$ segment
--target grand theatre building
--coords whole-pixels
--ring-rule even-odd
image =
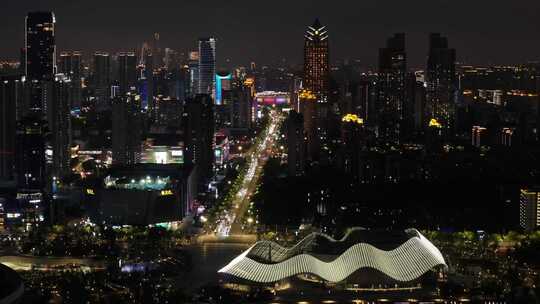
[[[323,233],[312,233],[293,246],[287,248],[270,241],[260,241],[242,253],[219,271],[225,285],[232,289],[245,290],[256,288],[270,288],[274,290],[282,288],[297,288],[297,286],[315,286],[345,291],[392,291],[435,288],[436,284],[445,277],[447,265],[440,251],[416,229],[395,232],[366,230],[362,228],[353,228],[340,239],[335,239]]]

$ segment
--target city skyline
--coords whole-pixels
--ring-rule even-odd
[[[527,20],[539,5],[499,4],[464,6],[463,0],[404,3],[330,3],[299,1],[288,3],[213,3],[199,4],[105,2],[98,0],[88,6],[52,1],[40,5],[10,4],[8,11],[19,18],[0,22],[24,25],[24,43],[8,37],[0,50],[0,284],[0,304],[35,303],[261,303],[540,303],[540,62],[535,39],[526,35],[539,21]],[[2,55],[2,48],[18,50],[14,58]],[[492,58],[508,63],[494,65]]]
[[[530,38],[529,29],[540,27],[540,20],[533,15],[540,10],[540,5],[534,1],[522,1],[518,3],[467,3],[461,0],[457,2],[439,2],[418,1],[414,3],[377,3],[373,1],[352,4],[348,3],[327,8],[320,0],[308,4],[303,1],[250,5],[246,3],[215,3],[207,5],[163,1],[158,5],[133,4],[121,1],[110,2],[92,1],[93,11],[89,6],[68,4],[57,1],[13,3],[5,3],[0,24],[5,39],[13,43],[0,45],[0,58],[17,60],[19,56],[19,46],[24,46],[24,25],[21,21],[28,11],[51,10],[56,13],[58,50],[81,50],[86,57],[95,50],[118,51],[137,50],[144,41],[151,42],[154,32],[160,33],[162,44],[185,53],[198,47],[192,42],[201,37],[214,36],[217,40],[217,63],[220,68],[248,64],[252,61],[263,64],[281,64],[284,58],[288,64],[301,64],[302,53],[297,47],[285,48],[275,47],[276,40],[285,45],[302,46],[297,37],[302,37],[305,24],[309,24],[318,16],[332,34],[330,40],[331,63],[344,59],[358,59],[369,67],[376,67],[377,49],[393,32],[404,32],[407,37],[407,50],[410,68],[424,67],[427,56],[429,32],[440,32],[451,40],[453,47],[459,50],[458,62],[486,65],[533,61],[540,52],[540,43]],[[249,48],[242,44],[248,40]]]

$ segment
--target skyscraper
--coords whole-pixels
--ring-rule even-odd
[[[302,90],[298,95],[300,112],[303,117],[303,122],[306,139],[306,159],[312,161],[316,161],[319,159],[320,145],[319,128],[319,124],[317,112],[317,96],[308,90]]]
[[[141,150],[142,130],[141,110],[140,97],[131,93],[124,95],[115,97],[112,102],[112,138],[113,162],[117,164],[133,164],[138,162]]]
[[[292,109],[289,114],[285,122],[287,135],[287,145],[288,157],[287,159],[289,176],[298,176],[303,174],[305,167],[305,138],[303,124],[304,124],[302,115]]]
[[[153,75],[154,69],[154,58],[152,51],[148,45],[144,43],[141,50],[140,61],[140,65],[144,66],[144,70],[142,70],[140,82],[142,83],[141,87],[144,88],[141,93],[142,97],[145,102],[145,106],[147,106],[149,111],[153,111],[154,107],[154,79]]]
[[[183,119],[185,142],[185,155],[187,164],[195,165],[198,184],[202,186],[212,175],[213,164],[214,115],[214,107],[213,102],[209,95],[200,94],[187,100],[184,109]]]
[[[122,52],[117,55],[118,64],[118,68],[116,76],[119,82],[120,94],[124,95],[130,91],[136,86],[137,78],[137,61],[136,56],[134,52]]]
[[[34,117],[25,117],[17,122],[16,147],[16,167],[18,187],[24,189],[41,190],[45,185],[45,144],[44,139],[47,126],[45,121]]]
[[[70,99],[72,86],[70,78],[64,75],[57,75],[52,86],[52,93],[50,105],[47,109],[47,118],[49,130],[51,131],[50,141],[50,145],[52,149],[52,165],[50,173],[54,176],[59,177],[69,172],[69,149],[71,141]]]
[[[216,51],[216,40],[213,38],[200,38],[198,47],[199,55],[198,68],[199,72],[198,79],[198,94],[207,94],[213,96],[215,92],[215,79],[216,63],[215,59]]]
[[[193,96],[198,93],[199,87],[199,61],[200,57],[198,51],[191,51],[189,54],[188,68],[189,78],[189,83],[187,87],[188,91],[186,95],[194,97]]]
[[[215,103],[216,105],[220,105],[225,104],[223,95],[224,91],[230,91],[231,89],[232,78],[232,74],[228,72],[218,72],[215,76],[215,82],[216,86],[215,91]]]
[[[321,146],[326,145],[327,131],[327,117],[328,109],[327,104],[329,92],[329,55],[328,34],[326,26],[321,25],[320,21],[316,19],[311,27],[309,25],[304,37],[304,62],[303,85],[304,93],[299,94],[300,98],[300,111],[303,115],[304,123],[304,127],[307,137],[307,159],[314,161],[319,161]]]
[[[401,134],[401,127],[403,116],[403,106],[405,102],[406,61],[405,42],[405,34],[399,32],[387,40],[386,47],[379,50],[378,109],[378,137],[386,142],[399,143]]]
[[[20,80],[15,77],[0,77],[0,180],[12,180],[14,177],[15,153],[16,120],[16,112],[17,88],[20,84]]]
[[[75,51],[62,51],[60,55],[58,67],[58,72],[69,78],[69,85],[70,95],[69,106],[71,107],[80,108],[82,99],[81,76],[82,69],[81,60],[82,55],[81,52]]]
[[[160,46],[160,34],[158,33],[154,33],[153,38],[152,49],[151,51],[153,60],[152,65],[153,67],[160,68],[163,64],[163,57],[162,50]]]
[[[32,84],[31,94],[28,106],[28,112],[34,113],[39,116],[43,115],[43,106],[41,98],[41,81],[48,80],[52,81],[56,72],[56,55],[55,32],[55,17],[53,12],[29,12],[26,18],[25,27],[25,73],[27,80]]]
[[[26,18],[26,75],[29,80],[52,80],[55,74],[56,62],[55,26],[55,17],[53,12],[29,12]]]
[[[304,89],[309,90],[315,94],[320,102],[326,102],[328,97],[329,71],[329,57],[328,34],[326,26],[321,25],[320,21],[316,19],[311,27],[309,25],[304,37]]]
[[[426,110],[425,119],[429,120],[433,118],[439,122],[444,130],[451,128],[454,122],[456,86],[455,66],[456,56],[455,49],[448,48],[448,43],[447,38],[442,36],[438,33],[432,33],[430,36],[426,78],[427,87],[426,90]]]
[[[72,78],[81,78],[81,60],[82,54],[78,51],[61,51],[58,66],[58,73],[61,73]]]
[[[111,66],[109,53],[105,52],[98,51],[93,54],[93,73],[92,82],[95,93],[96,98],[96,102],[98,106],[103,106],[107,105],[110,97],[110,93],[109,91],[111,80],[110,74],[111,70]]]
[[[252,105],[251,104],[252,99],[250,90],[251,88],[242,84],[237,84],[234,88],[233,94],[230,105],[230,116],[231,114],[230,123],[230,127],[237,129],[241,129],[248,130],[251,126]]]

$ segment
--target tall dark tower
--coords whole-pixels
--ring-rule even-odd
[[[213,95],[215,89],[216,59],[215,61],[216,51],[216,40],[213,38],[200,38],[198,46],[199,53],[198,62],[198,94],[204,94]]]
[[[137,60],[136,56],[134,52],[122,52],[118,54],[118,70],[117,75],[119,83],[120,91],[120,95],[126,95],[130,90],[136,86],[137,78]]]
[[[60,53],[58,64],[58,72],[69,78],[69,89],[70,93],[69,102],[69,106],[73,108],[81,108],[82,97],[81,80],[82,64],[81,60],[82,56],[81,52],[77,51],[64,51]]]
[[[163,62],[163,56],[162,51],[160,45],[160,34],[156,32],[153,36],[153,39],[151,52],[153,56],[152,57],[152,66],[156,68],[160,68],[162,66]]]
[[[70,99],[72,95],[72,80],[68,77],[64,75],[58,75],[53,82],[46,83],[52,85],[51,89],[51,101],[50,105],[47,109],[47,114],[48,128],[51,133],[50,137],[52,150],[52,166],[49,171],[52,176],[58,177],[70,172],[69,167],[69,149],[71,142]]]
[[[113,98],[112,103],[112,141],[113,163],[118,164],[133,164],[140,161],[141,137],[142,136],[141,107],[140,101],[136,95],[128,92],[127,94]]]
[[[405,34],[399,32],[387,40],[386,47],[379,50],[378,113],[379,113],[378,122],[378,137],[384,141],[394,143],[399,143],[401,134],[401,125],[403,117],[403,107],[406,97],[405,90],[406,72],[407,66],[406,62],[405,39]]]
[[[288,164],[288,168],[289,176],[299,176],[304,173],[305,165],[304,161],[305,151],[305,140],[303,116],[296,111],[292,110],[289,114],[285,122],[287,138]]]
[[[448,43],[447,38],[442,36],[438,33],[433,33],[430,35],[429,52],[427,67],[426,80],[427,84],[426,93],[427,98],[424,118],[428,121],[435,119],[445,131],[453,127],[455,108],[455,98],[456,90],[455,69],[456,53],[455,49],[448,48]],[[423,125],[427,125],[426,121]]]
[[[23,83],[18,76],[4,76],[0,78],[0,180],[13,180],[15,175],[14,169],[15,165],[16,121],[16,108],[22,92]]]
[[[56,63],[55,27],[55,17],[53,12],[30,12],[26,18],[26,75],[29,80],[52,80],[55,73]]]
[[[28,110],[42,116],[43,107],[41,97],[41,81],[52,81],[56,72],[56,56],[55,33],[55,17],[53,12],[32,12],[27,15],[25,23],[25,74],[27,79],[32,85],[32,92]]]
[[[93,56],[92,86],[95,92],[96,100],[96,104],[101,107],[105,106],[109,103],[111,78],[110,76],[111,72],[111,65],[109,53],[106,52],[96,51]]]
[[[326,26],[321,25],[320,21],[316,19],[312,26],[309,26],[305,34],[304,47],[304,89],[309,90],[315,94],[320,102],[326,102],[328,97],[329,77],[329,57],[328,34]]]
[[[182,121],[184,129],[186,154],[185,155],[186,163],[195,166],[196,174],[199,186],[204,185],[212,175],[213,165],[213,155],[214,121],[214,107],[212,98],[208,95],[204,94],[199,94],[192,98],[186,99]]]

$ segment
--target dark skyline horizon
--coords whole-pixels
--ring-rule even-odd
[[[330,63],[345,59],[359,60],[369,67],[376,67],[379,48],[383,47],[387,38],[397,32],[405,32],[409,68],[423,68],[427,57],[428,35],[432,32],[439,32],[448,38],[449,46],[456,49],[458,62],[481,65],[518,64],[540,59],[540,41],[532,38],[530,28],[540,29],[540,18],[536,18],[540,9],[539,1],[525,0],[515,4],[497,0],[487,5],[480,3],[469,3],[464,0],[450,1],[417,1],[413,3],[398,3],[370,0],[359,3],[348,3],[327,7],[323,1],[297,1],[290,3],[280,0],[270,3],[253,3],[239,0],[233,3],[215,2],[210,4],[182,3],[170,0],[160,1],[158,6],[153,3],[132,3],[126,0],[110,2],[98,0],[87,3],[61,3],[64,1],[48,1],[32,1],[3,3],[0,24],[6,43],[0,44],[0,58],[17,60],[24,41],[24,17],[29,11],[50,10],[56,14],[57,50],[81,50],[87,59],[90,53],[97,50],[116,51],[139,50],[144,41],[150,41],[154,32],[160,33],[162,46],[185,52],[196,48],[198,37],[212,36],[217,39],[217,65],[221,68],[243,65],[253,61],[260,65],[277,65],[285,59],[291,65],[302,64],[303,33],[316,17],[330,30]]]

